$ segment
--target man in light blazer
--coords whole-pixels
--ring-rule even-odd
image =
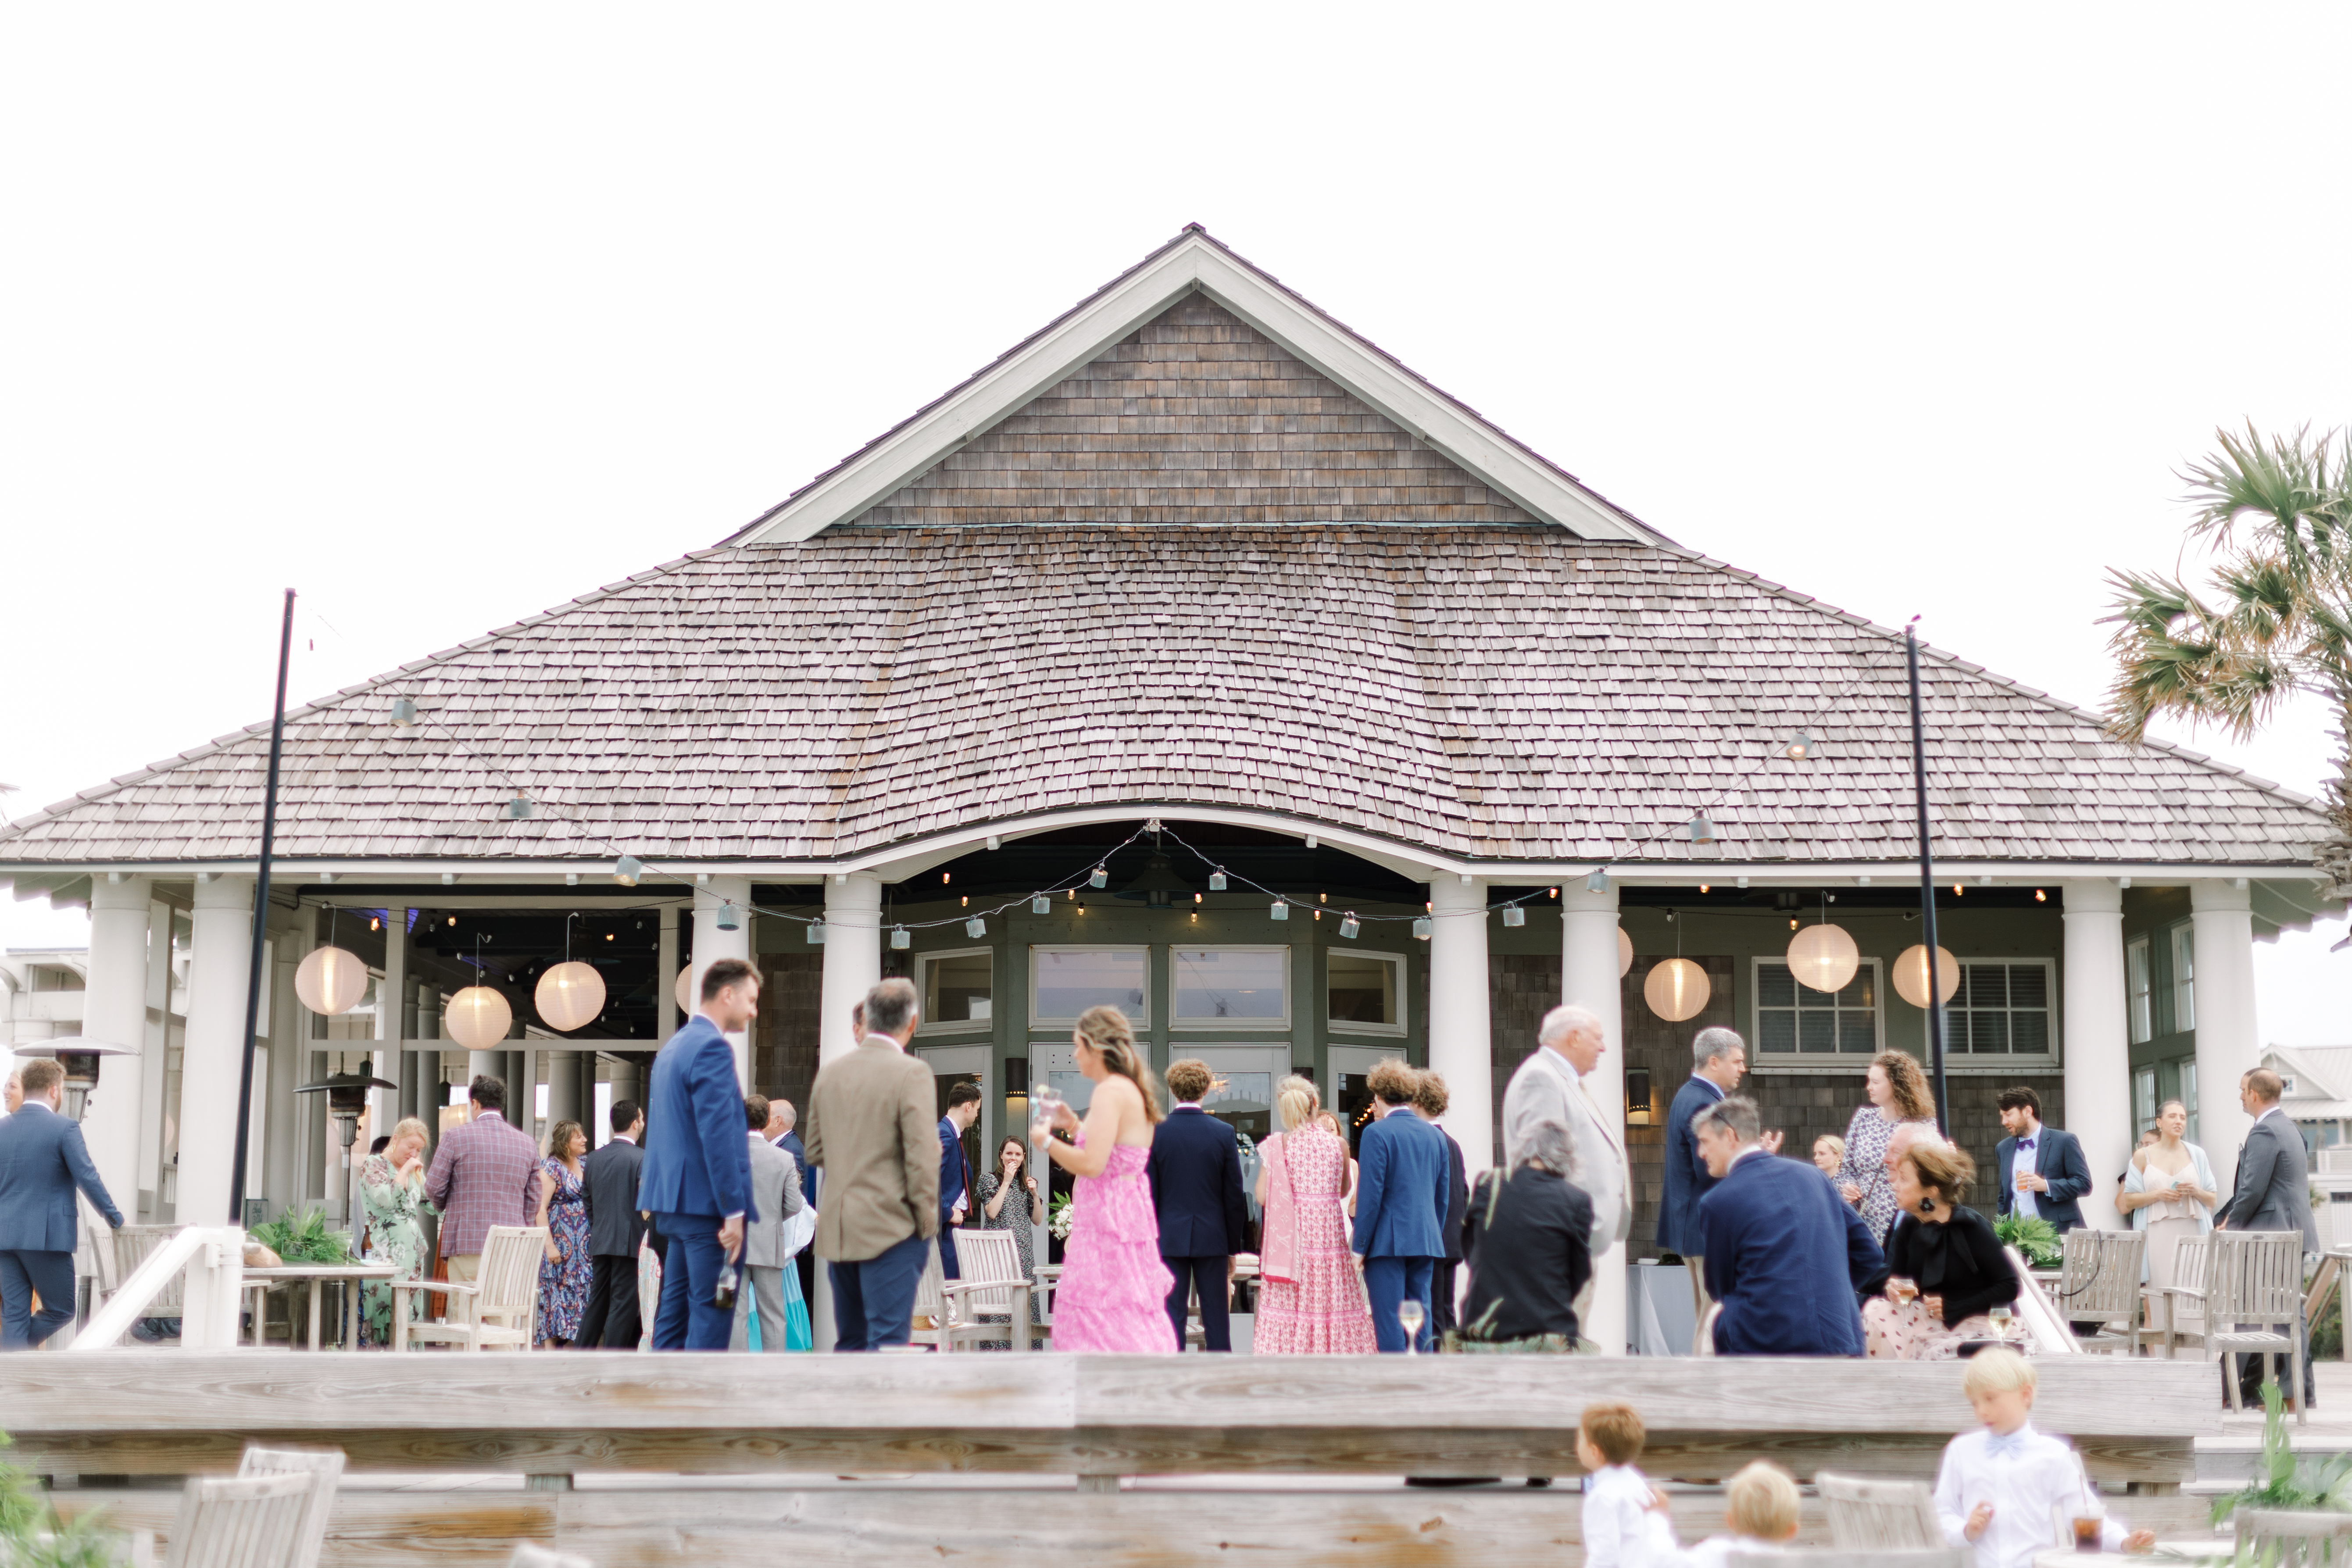
[[[740,1092],[728,1034],[746,1029],[756,1017],[761,976],[747,961],[722,957],[703,972],[699,1012],[660,1049],[650,1074],[647,1147],[640,1180],[640,1204],[651,1213],[664,1244],[662,1290],[653,1334],[654,1350],[725,1350],[733,1315],[714,1299],[723,1271],[740,1256],[746,1229],[762,1217],[752,1195]]]
[[[1538,1046],[1516,1070],[1506,1090],[1503,1122],[1506,1166],[1515,1166],[1532,1142],[1533,1128],[1549,1121],[1567,1128],[1576,1168],[1565,1174],[1591,1199],[1594,1219],[1590,1255],[1596,1277],[1604,1254],[1629,1235],[1632,1216],[1630,1176],[1623,1150],[1610,1122],[1583,1085],[1583,1078],[1595,1070],[1606,1047],[1600,1018],[1584,1007],[1570,1005],[1550,1009],[1539,1025]],[[1580,1322],[1590,1323],[1592,1283],[1590,1279],[1574,1305]]]
[[[838,1351],[876,1350],[909,1343],[914,1295],[939,1223],[940,1145],[935,1129],[936,1093],[929,1067],[905,1052],[920,1020],[912,983],[895,976],[872,988],[864,1005],[865,1037],[857,1048],[821,1067],[809,1096],[803,1138],[810,1163],[825,1173],[814,1249],[828,1263]]]
[[[2002,1091],[1997,1100],[2003,1126],[2011,1135],[1997,1144],[1999,1214],[2017,1213],[2045,1219],[2061,1234],[2084,1225],[2078,1201],[2092,1190],[2092,1177],[2079,1141],[2068,1132],[2042,1123],[2040,1096],[2030,1087],[2021,1086]],[[2021,1152],[2023,1190],[2020,1190],[2019,1157]]]
[[[2253,1121],[2240,1152],[2231,1195],[2215,1218],[2215,1227],[2239,1231],[2300,1233],[2305,1252],[2317,1252],[2320,1244],[2308,1200],[2307,1152],[2299,1131],[2279,1107],[2284,1086],[2278,1075],[2263,1068],[2247,1072],[2241,1079],[2241,1104]],[[2245,1397],[2258,1398],[2260,1383],[2266,1374],[2287,1380],[2287,1357],[2279,1356],[2273,1373],[2263,1370],[2270,1357],[2248,1355],[2240,1363],[2241,1389]],[[2308,1352],[2306,1324],[2304,1363],[2305,1401],[2313,1399],[2315,1378]],[[2285,1326],[2271,1325],[2273,1332]]]
[[[635,1350],[641,1339],[642,1318],[637,1289],[638,1256],[646,1228],[639,1205],[644,1113],[635,1101],[623,1098],[611,1106],[612,1138],[583,1161],[584,1205],[589,1222],[592,1282],[577,1342],[580,1347]]]
[[[79,1188],[115,1229],[125,1223],[90,1161],[79,1124],[58,1113],[64,1074],[60,1062],[37,1058],[23,1066],[21,1107],[0,1121],[0,1351],[26,1350],[41,1344],[72,1321],[75,1291],[73,1259],[79,1237],[74,1194]],[[35,1291],[43,1303],[37,1318],[31,1309]]]
[[[745,1288],[739,1291],[729,1347],[731,1352],[748,1350],[750,1314],[756,1296],[763,1353],[786,1351],[786,1309],[782,1291],[782,1276],[791,1261],[782,1246],[783,1222],[804,1206],[796,1165],[766,1134],[771,1113],[769,1100],[755,1093],[743,1098],[752,1194],[761,1219],[747,1227],[744,1246]]]
[[[1417,1074],[1399,1059],[1378,1062],[1368,1078],[1376,1116],[1360,1136],[1356,1218],[1350,1246],[1365,1280],[1379,1350],[1402,1354],[1408,1342],[1397,1310],[1405,1299],[1416,1300],[1423,1311],[1414,1347],[1424,1353],[1432,1348],[1433,1269],[1445,1252],[1441,1230],[1448,1204],[1449,1161],[1444,1134],[1412,1110]]]

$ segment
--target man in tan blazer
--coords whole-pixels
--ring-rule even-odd
[[[839,1351],[876,1350],[910,1342],[913,1300],[938,1227],[940,1155],[932,1073],[905,1050],[919,1022],[917,993],[908,980],[892,977],[875,986],[865,1000],[865,1038],[854,1051],[821,1067],[810,1094],[803,1138],[810,1164],[826,1173],[814,1248],[828,1265]]]

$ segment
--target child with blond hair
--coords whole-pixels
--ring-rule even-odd
[[[1756,1461],[1734,1475],[1727,1489],[1727,1533],[1709,1537],[1691,1548],[1664,1554],[1653,1561],[1652,1568],[1723,1568],[1730,1554],[1780,1554],[1799,1530],[1800,1497],[1796,1482],[1787,1471],[1768,1462]]]
[[[1638,1412],[1630,1405],[1611,1403],[1588,1405],[1580,1418],[1576,1442],[1578,1458],[1588,1472],[1583,1484],[1582,1536],[1587,1568],[1647,1568],[1655,1559],[1673,1552],[1675,1542],[1662,1496],[1656,1493],[1636,1465],[1645,1441],[1645,1430]]]
[[[1955,1437],[1945,1450],[1935,1492],[1935,1506],[1948,1542],[1975,1548],[1977,1568],[2027,1568],[2035,1553],[2053,1548],[2053,1519],[2077,1519],[2100,1512],[2078,1456],[2064,1439],[2034,1431],[2030,1420],[2037,1377],[2031,1363],[2012,1351],[1990,1347],[1969,1361],[1961,1384],[1983,1428]],[[2126,1532],[2122,1521],[2108,1514],[2101,1519],[2103,1550],[2147,1552],[2155,1543],[2152,1531]]]

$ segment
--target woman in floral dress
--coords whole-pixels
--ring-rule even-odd
[[[1073,1037],[1076,1066],[1095,1085],[1084,1124],[1066,1103],[1056,1102],[1054,1130],[1077,1134],[1075,1143],[1053,1139],[1045,1144],[1050,1158],[1076,1176],[1071,1230],[1054,1304],[1055,1349],[1072,1352],[1173,1353],[1176,1348],[1165,1303],[1174,1283],[1159,1253],[1157,1216],[1145,1171],[1155,1124],[1161,1119],[1149,1068],[1139,1056],[1129,1020],[1115,1007],[1097,1006],[1082,1014]]]
[[[981,1228],[1008,1231],[1014,1238],[1023,1277],[1034,1277],[1032,1226],[1045,1222],[1045,1202],[1035,1179],[1027,1173],[1028,1145],[1021,1136],[1008,1136],[1001,1141],[997,1168],[980,1174],[974,1194]],[[982,1342],[981,1350],[1011,1349],[1008,1340]],[[1030,1314],[1033,1323],[1038,1321],[1040,1302],[1036,1292],[1030,1295]]]
[[[423,1153],[429,1138],[425,1123],[414,1117],[401,1120],[383,1152],[367,1156],[360,1169],[361,1194],[376,1260],[394,1265],[402,1279],[418,1279],[425,1277],[427,1252],[421,1219],[424,1215],[437,1212],[425,1197]],[[363,1285],[363,1343],[390,1344],[393,1293],[390,1281],[369,1280]],[[406,1293],[405,1310],[414,1321],[422,1300],[421,1293]]]
[[[538,1325],[541,1343],[560,1348],[576,1338],[583,1319],[592,1275],[582,1162],[587,1149],[587,1134],[578,1121],[559,1121],[550,1136],[550,1155],[541,1163],[540,1204],[534,1225],[547,1227],[550,1233],[541,1269]]]
[[[1845,1137],[1843,1164],[1838,1179],[1840,1192],[1849,1205],[1857,1208],[1874,1241],[1884,1247],[1898,1205],[1883,1162],[1894,1128],[1905,1122],[1934,1123],[1935,1107],[1923,1068],[1907,1052],[1889,1050],[1874,1057],[1864,1079],[1868,1102],[1854,1113]]]
[[[1253,1348],[1258,1354],[1372,1353],[1377,1348],[1364,1289],[1353,1265],[1342,1207],[1350,1163],[1346,1143],[1318,1118],[1316,1086],[1302,1077],[1288,1077],[1277,1088],[1277,1110],[1285,1131],[1263,1144],[1265,1166],[1256,1187],[1265,1216]]]

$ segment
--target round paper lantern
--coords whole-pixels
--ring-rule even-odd
[[[1858,972],[1860,956],[1857,946],[1851,935],[1834,924],[1823,923],[1800,931],[1790,942],[1785,957],[1798,982],[1819,992],[1834,993],[1845,987]]]
[[[682,1016],[690,1017],[695,1011],[690,996],[691,965],[681,965],[673,989],[678,1013]]]
[[[1635,955],[1633,946],[1629,936],[1621,926],[1617,933],[1618,954],[1620,962],[1620,973],[1621,979],[1630,972]]]
[[[1679,957],[1660,962],[1647,974],[1643,987],[1645,1001],[1657,1016],[1672,1023],[1691,1019],[1706,1006],[1712,987],[1705,971],[1696,963]]]
[[[486,1050],[507,1037],[512,1020],[511,1007],[502,994],[494,989],[480,984],[463,988],[449,997],[444,1007],[443,1026],[446,1036],[469,1050]]]
[[[595,969],[584,962],[569,961],[552,966],[542,974],[535,988],[534,1002],[541,1021],[557,1032],[569,1033],[592,1024],[604,1009],[607,989]]]
[[[326,1016],[339,1016],[355,1006],[364,994],[368,979],[367,968],[356,955],[336,946],[316,948],[299,963],[295,982],[298,997],[310,1011]]]
[[[1924,1009],[1928,1004],[1926,948],[1916,943],[1904,952],[1895,962],[1892,979],[1896,993],[1912,1005]],[[1943,1004],[1949,1005],[1959,984],[1959,967],[1952,952],[1939,946],[1936,950],[1936,970],[1938,997]]]

